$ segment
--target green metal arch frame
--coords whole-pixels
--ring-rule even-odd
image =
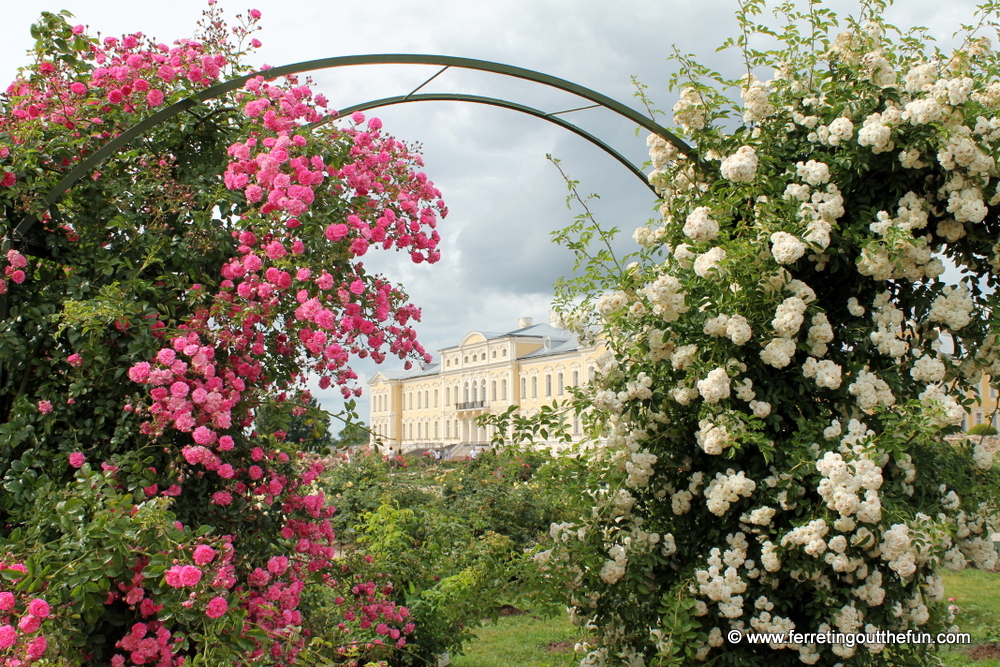
[[[428,93],[430,94],[414,94],[388,97],[359,104],[340,110],[341,115],[346,116],[355,112],[399,104],[414,102],[437,101],[461,101],[504,108],[524,113],[548,121],[572,132],[594,144],[613,157],[632,172],[649,188],[656,194],[655,188],[650,184],[646,174],[613,148],[589,132],[552,114],[530,107],[497,98],[465,94]]]
[[[159,111],[128,129],[93,153],[69,172],[46,194],[42,208],[49,209],[77,182],[107,158],[160,123],[202,103],[243,87],[248,80],[257,76],[271,78],[339,67],[378,64],[399,64],[440,65],[446,68],[454,67],[495,73],[531,81],[571,93],[611,110],[662,137],[703,170],[707,168],[693,149],[678,137],[649,118],[607,96],[564,79],[519,67],[482,60],[450,56],[419,54],[370,54],[320,59],[277,67],[249,74],[215,85]],[[620,161],[624,160],[603,143],[553,115],[499,100],[489,103],[517,110],[544,118],[594,142]],[[14,237],[24,240],[28,232],[37,220],[34,215],[28,215],[20,221],[14,231]],[[422,97],[411,94],[407,98],[411,100]],[[636,171],[635,167],[628,163],[630,169]]]

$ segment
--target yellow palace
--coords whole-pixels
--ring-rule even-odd
[[[371,401],[370,426],[375,440],[385,449],[391,447],[398,453],[430,448],[450,448],[452,456],[462,456],[474,448],[487,446],[493,433],[475,423],[476,417],[485,414],[499,414],[515,404],[525,416],[533,415],[544,405],[570,398],[567,388],[592,380],[596,371],[596,360],[603,350],[601,341],[592,346],[582,346],[575,334],[558,326],[559,320],[553,314],[550,323],[533,324],[531,318],[520,318],[517,329],[505,332],[472,331],[458,345],[440,350],[438,359],[423,368],[409,371],[380,371],[369,381]],[[579,422],[570,425],[570,432],[577,437],[581,434]]]

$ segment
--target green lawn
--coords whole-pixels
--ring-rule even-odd
[[[512,665],[523,667],[568,667],[578,664],[580,657],[572,652],[572,645],[580,640],[578,631],[564,615],[553,619],[541,619],[530,614],[502,617],[495,623],[489,623],[476,630],[477,639],[467,645],[465,655],[453,657],[452,664],[456,667],[508,667]],[[966,570],[957,574],[945,573],[946,596],[962,609],[955,618],[960,631],[972,633],[972,645],[942,649],[941,656],[947,667],[1000,667],[1000,659],[975,660],[968,655],[978,645],[1000,643],[1000,574],[974,570]]]
[[[571,647],[579,640],[578,629],[571,624],[565,615],[545,620],[527,613],[523,615],[500,617],[496,623],[488,623],[475,631],[478,638],[466,645],[466,654],[452,657],[452,666],[457,667],[568,667],[578,664],[581,656],[575,656]]]
[[[945,573],[945,590],[947,598],[955,598],[954,604],[962,610],[956,615],[956,622],[961,632],[969,632],[972,636],[972,645],[968,647],[958,647],[942,650],[941,655],[945,664],[951,667],[967,666],[986,667],[1000,667],[1000,659],[973,660],[968,654],[976,645],[994,643],[1000,643],[1000,574],[969,569],[957,574]]]

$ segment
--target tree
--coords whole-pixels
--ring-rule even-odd
[[[866,2],[838,35],[834,13],[816,3],[781,3],[774,11],[781,25],[760,24],[766,2],[750,0],[737,13],[742,35],[726,43],[743,61],[746,76],[731,80],[678,53],[674,121],[703,160],[697,165],[661,137],[651,136],[652,180],[662,195],[661,218],[634,232],[641,251],[622,259],[580,242],[609,234],[586,217],[563,235],[587,272],[563,283],[562,308],[584,336],[599,330],[609,347],[590,394],[577,404],[599,446],[574,472],[589,474],[589,505],[577,521],[553,526],[553,545],[537,557],[563,589],[577,623],[596,629],[596,644],[580,665],[664,665],[927,664],[934,644],[902,644],[877,638],[749,642],[750,632],[943,632],[952,624],[938,570],[994,566],[997,557],[989,538],[998,520],[992,453],[975,443],[946,444],[964,416],[965,393],[985,372],[1000,377],[994,310],[1000,261],[997,157],[1000,138],[1000,61],[981,32],[997,29],[997,6],[990,2],[961,33],[955,53],[942,53],[919,28],[901,33],[881,19],[886,2]],[[946,261],[960,268],[960,277],[944,280]],[[775,68],[773,81],[758,80],[765,68]]]
[[[257,428],[264,433],[279,433],[286,442],[292,443],[298,450],[325,454],[334,446],[334,439],[330,432],[331,419],[328,413],[321,408],[315,397],[309,395],[305,405],[296,405],[290,412],[278,410],[258,411]]]
[[[0,118],[0,234],[0,476],[0,574],[16,584],[16,605],[47,602],[44,636],[36,628],[0,628],[0,655],[22,657],[27,643],[67,664],[226,664],[248,660],[287,665],[306,643],[311,619],[306,584],[340,588],[330,596],[344,620],[344,645],[359,642],[352,659],[376,655],[380,645],[403,647],[412,629],[406,610],[391,603],[391,584],[329,575],[333,559],[332,505],[310,486],[323,464],[274,432],[257,428],[258,411],[266,405],[269,418],[311,410],[304,388],[308,372],[321,375],[320,386],[339,385],[345,396],[361,393],[348,363],[352,356],[427,358],[408,323],[420,316],[399,288],[365,271],[360,257],[379,248],[407,251],[416,262],[438,260],[436,222],[446,211],[418,156],[360,113],[335,126],[326,99],[295,78],[250,77],[244,86],[160,123],[46,208],[45,196],[81,159],[144,118],[221,80],[251,73],[244,59],[257,48],[258,11],[252,10],[230,29],[215,6],[206,12],[198,37],[163,45],[140,33],[95,39],[60,15],[45,13],[33,29],[35,58],[3,96]]]

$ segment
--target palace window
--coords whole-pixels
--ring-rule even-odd
[[[493,380],[491,384],[491,400],[496,401],[497,399],[497,384],[496,380]]]
[[[538,379],[536,375],[531,378],[532,382],[532,398],[538,398]]]
[[[564,377],[561,371],[557,376],[557,384],[556,386],[558,395],[562,396],[564,393]]]
[[[546,397],[552,397],[552,378],[551,374],[546,374],[545,379],[545,393]]]
[[[501,400],[507,400],[507,380],[503,379],[501,382]]]

